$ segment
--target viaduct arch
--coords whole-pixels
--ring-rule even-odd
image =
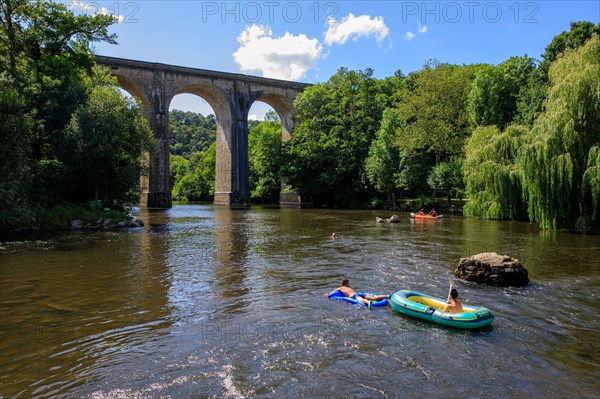
[[[112,74],[117,77],[122,88],[140,100],[157,143],[157,151],[144,156],[143,162],[144,170],[140,182],[141,197],[139,204],[150,207],[169,208],[172,204],[170,185],[168,109],[174,95],[185,93],[199,95],[209,103],[215,112],[217,125],[216,142],[216,174],[214,204],[228,206],[245,206],[250,205],[248,149],[248,112],[255,101],[265,102],[277,112],[282,122],[282,137],[284,141],[290,138],[294,125],[293,119],[294,111],[293,101],[309,84],[192,68],[103,56],[96,56],[96,62],[100,65],[109,68]]]

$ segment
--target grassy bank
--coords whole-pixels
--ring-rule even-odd
[[[65,230],[71,228],[71,223],[75,220],[80,220],[83,225],[92,224],[96,223],[100,218],[116,220],[121,220],[125,218],[127,213],[122,209],[114,210],[110,209],[88,203],[83,204],[77,203],[61,202],[49,205],[38,205],[33,207],[17,206],[3,210],[0,214],[0,232],[4,233],[17,232],[31,230]]]

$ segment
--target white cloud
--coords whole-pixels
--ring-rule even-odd
[[[328,21],[329,27],[325,34],[325,42],[327,45],[338,44],[344,44],[351,38],[356,41],[359,37],[374,36],[379,44],[389,34],[389,30],[384,22],[383,17],[378,17],[372,18],[368,15],[363,15],[356,17],[351,13],[340,21],[330,17]]]
[[[238,64],[242,72],[260,72],[265,77],[290,80],[298,80],[304,78],[308,70],[314,66],[320,57],[322,51],[322,47],[317,39],[311,39],[303,34],[295,36],[287,32],[282,37],[273,37],[272,30],[267,26],[254,24],[245,28],[237,38],[241,46],[233,54],[234,61]]]
[[[272,36],[272,30],[267,26],[254,24],[246,27],[240,34],[237,38],[237,40],[241,45],[245,45],[264,36]]]
[[[68,7],[71,11],[75,12],[75,9],[79,9],[82,13],[92,15],[110,15],[114,18],[115,22],[120,23],[124,21],[124,16],[122,15],[115,14],[109,9],[105,7],[101,7],[97,4],[92,4],[84,2],[77,2],[73,2],[67,3]]]
[[[419,34],[423,34],[427,33],[428,29],[429,28],[425,25],[421,25],[420,21],[417,21],[418,27],[417,31]],[[404,37],[406,41],[410,41],[414,39],[417,35],[418,34],[411,31],[407,31]]]

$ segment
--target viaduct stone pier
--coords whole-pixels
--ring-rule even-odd
[[[169,208],[172,204],[169,163],[169,138],[168,113],[170,102],[175,95],[186,93],[198,95],[208,102],[214,110],[217,124],[216,141],[216,175],[214,201],[215,205],[234,206],[245,206],[250,205],[248,149],[248,113],[255,100],[267,103],[278,113],[282,124],[282,141],[289,139],[294,126],[293,118],[294,112],[293,102],[297,95],[306,88],[308,84],[237,74],[102,56],[96,56],[96,63],[108,68],[117,79],[122,88],[141,101],[145,115],[148,120],[157,143],[157,150],[145,155],[140,185],[141,193],[140,204],[149,207]]]

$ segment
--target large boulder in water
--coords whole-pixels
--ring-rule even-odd
[[[454,273],[456,277],[469,281],[506,286],[524,286],[529,282],[527,269],[517,260],[505,255],[500,255],[495,252],[487,252],[460,259],[459,264]]]

